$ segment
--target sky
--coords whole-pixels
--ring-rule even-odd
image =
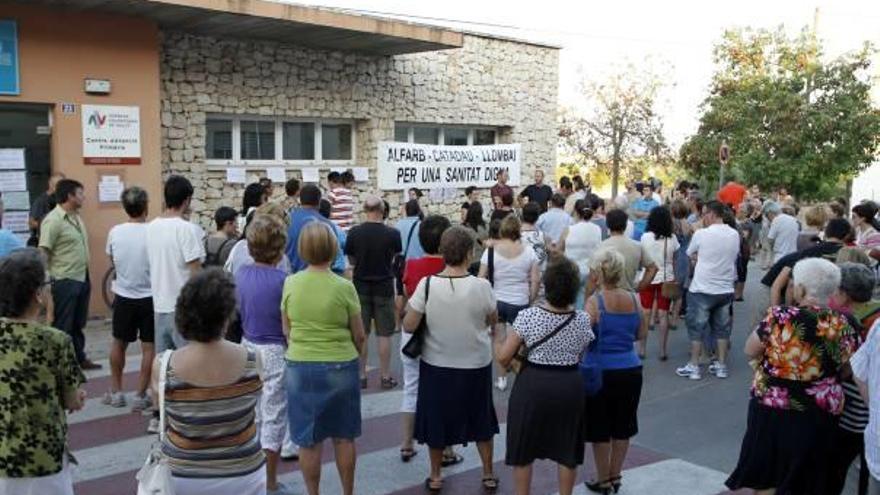
[[[449,0],[439,1],[409,0],[292,0],[296,3],[369,11],[379,15],[396,14],[424,17],[412,21],[456,27],[465,30],[499,34],[562,46],[560,61],[560,105],[571,105],[577,102],[577,82],[584,77],[599,78],[628,62],[645,63],[669,80],[659,109],[664,118],[667,140],[675,149],[697,128],[700,102],[706,97],[713,70],[712,49],[726,28],[739,27],[775,28],[781,25],[792,34],[812,24],[818,7],[817,34],[825,43],[826,57],[834,57],[860,48],[865,40],[872,41],[880,48],[880,0],[797,1],[793,0],[739,0],[735,2],[704,1],[606,0],[601,1],[543,0],[539,2],[490,0]],[[874,71],[880,77],[880,68]]]

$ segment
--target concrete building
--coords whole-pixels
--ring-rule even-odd
[[[356,195],[373,192],[386,196],[395,215],[401,200],[401,190],[380,190],[377,180],[379,142],[390,141],[445,145],[519,144],[521,151],[521,176],[528,177],[536,166],[551,171],[555,165],[558,80],[558,48],[333,10],[256,0],[36,0],[0,4],[0,151],[24,149],[28,200],[43,192],[50,172],[59,171],[84,183],[88,200],[83,212],[89,226],[93,285],[101,280],[109,265],[103,253],[107,230],[125,218],[120,204],[112,199],[115,182],[145,187],[152,198],[151,214],[161,212],[161,178],[175,172],[187,176],[195,185],[194,218],[208,231],[213,210],[222,205],[240,207],[243,183],[229,183],[229,170],[244,170],[247,183],[281,168],[285,178],[312,177],[316,169],[322,179],[333,168],[358,168],[369,178],[356,183]],[[464,196],[447,192],[426,202],[428,210],[453,215]],[[119,122],[118,146],[99,147],[104,115]],[[105,311],[95,286],[92,311]],[[0,190],[6,187],[0,170]]]

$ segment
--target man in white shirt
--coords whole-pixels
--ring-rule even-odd
[[[185,177],[175,175],[168,178],[164,187],[164,196],[166,208],[163,215],[148,223],[146,237],[155,316],[156,350],[160,355],[165,349],[175,349],[187,344],[175,328],[174,319],[176,302],[181,290],[191,275],[198,271],[205,256],[204,247],[194,228],[184,217],[189,208],[193,193],[193,187]]]
[[[800,231],[800,227],[798,221],[792,216],[783,212],[781,207],[777,202],[768,201],[763,207],[763,213],[770,223],[768,238],[772,245],[774,263],[784,256],[797,251],[797,242]]]
[[[676,370],[677,375],[698,381],[702,378],[699,363],[704,341],[708,338],[717,340],[717,358],[709,367],[709,372],[720,378],[728,378],[726,360],[732,326],[730,307],[734,300],[734,285],[737,278],[736,264],[739,253],[739,232],[723,223],[723,218],[727,207],[718,201],[710,201],[704,206],[703,215],[704,228],[696,231],[687,250],[688,256],[697,261],[687,297],[687,314],[686,319],[691,346],[690,362]]]
[[[873,495],[880,495],[880,355],[877,354],[880,350],[880,322],[876,322],[873,326],[865,342],[849,361],[852,368],[854,379],[864,400],[868,404],[869,414],[869,421],[864,433],[864,453],[870,475],[868,494]]]
[[[111,385],[102,402],[115,407],[124,407],[127,403],[122,389],[122,378],[128,344],[140,338],[142,355],[138,385],[132,409],[137,412],[150,407],[150,400],[146,394],[154,356],[154,314],[146,238],[146,220],[148,213],[148,197],[146,191],[138,187],[131,187],[122,192],[121,199],[123,208],[129,217],[129,221],[115,226],[108,233],[106,251],[115,270],[115,278],[111,287],[115,297],[113,306],[112,327],[113,340],[110,353]]]
[[[540,215],[535,225],[535,227],[547,236],[551,241],[554,248],[558,244],[563,232],[573,223],[572,217],[563,209],[566,203],[566,199],[562,194],[556,193],[550,198],[550,207],[548,211]]]

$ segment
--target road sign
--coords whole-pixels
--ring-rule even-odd
[[[726,141],[723,141],[719,148],[719,161],[722,165],[726,165],[729,161],[730,157],[730,149]]]

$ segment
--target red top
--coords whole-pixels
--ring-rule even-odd
[[[719,201],[730,206],[737,212],[739,207],[743,201],[747,193],[747,189],[743,186],[734,182],[729,182],[718,191],[717,196]]]
[[[407,297],[411,297],[422,278],[439,273],[444,269],[445,265],[444,261],[442,257],[425,257],[413,259],[407,261],[404,269],[403,282]]]

